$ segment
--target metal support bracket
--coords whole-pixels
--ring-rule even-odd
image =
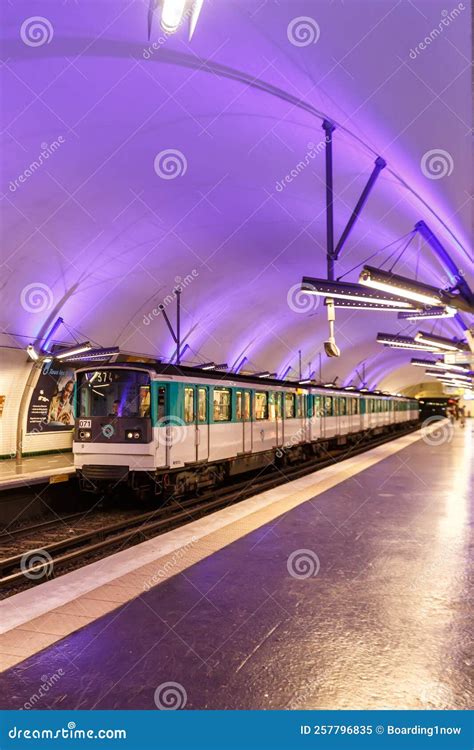
[[[334,263],[335,259],[334,246],[334,218],[333,195],[333,163],[332,140],[332,134],[335,129],[334,123],[324,119],[322,126],[326,134],[325,141],[326,145],[325,152],[326,182],[326,218],[327,240],[327,274],[328,280],[334,280]]]
[[[457,289],[464,300],[474,313],[474,295],[468,284],[465,280],[462,271],[457,266],[445,248],[433,232],[424,221],[420,221],[415,224],[415,229],[430,246],[441,262],[447,271],[453,285],[450,291]]]
[[[387,163],[382,157],[378,156],[375,161],[375,164],[372,172],[366,184],[343,232],[335,250],[335,259],[337,259],[351,232],[358,219],[363,208],[376,182],[381,171],[385,168]]]
[[[181,361],[181,301],[180,303],[181,291],[180,287],[173,290],[176,297],[176,333],[173,327],[166,312],[165,306],[161,303],[159,306],[171,335],[176,345],[176,364],[179,365]]]

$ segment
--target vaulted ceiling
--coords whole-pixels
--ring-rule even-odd
[[[324,0],[206,0],[191,42],[184,27],[168,38],[155,20],[150,41],[147,34],[148,0],[127,0],[35,1],[28,0],[3,7],[2,150],[3,272],[2,342],[25,344],[44,334],[59,314],[79,338],[170,359],[175,347],[158,305],[174,316],[173,288],[181,283],[185,360],[233,362],[246,355],[250,369],[282,372],[289,364],[296,370],[301,349],[304,368],[317,368],[328,329],[324,305],[297,295],[302,275],[325,275],[326,249],[323,118],[334,120],[335,227],[339,237],[371,172],[377,153],[388,161],[337,263],[336,274],[356,281],[360,263],[380,250],[372,262],[381,264],[423,218],[442,241],[468,281],[472,279],[472,173],[471,12],[466,3],[447,8],[445,0],[354,0],[347,2]],[[420,372],[409,366],[410,352],[385,349],[374,341],[378,331],[411,333],[418,326],[397,319],[396,314],[337,310],[336,330],[342,358],[322,361],[323,378],[349,382],[364,362],[369,383],[400,388],[420,378]],[[447,274],[428,247],[415,237],[397,266],[397,271],[445,288]],[[437,334],[460,335],[452,319],[437,323]]]

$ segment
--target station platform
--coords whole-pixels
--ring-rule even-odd
[[[74,473],[73,456],[72,452],[56,454],[48,454],[28,457],[24,457],[20,462],[15,459],[5,459],[0,461],[0,491],[37,484],[52,483],[65,480]]]
[[[472,702],[473,665],[469,634],[469,524],[474,471],[472,421],[464,429],[446,424],[443,429],[419,431],[185,525],[180,528],[9,598],[2,603],[0,648],[2,708],[73,709],[422,709],[469,708]]]

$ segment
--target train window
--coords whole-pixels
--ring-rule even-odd
[[[294,394],[290,393],[284,393],[285,405],[285,418],[289,419],[294,418],[295,414]]]
[[[332,397],[329,396],[324,398],[324,408],[325,416],[332,416]]]
[[[321,404],[321,397],[319,396],[314,396],[313,407],[313,415],[317,417],[321,417],[323,414],[323,412]]]
[[[242,420],[243,416],[242,391],[237,391],[236,394],[236,419],[238,420]]]
[[[354,415],[358,415],[359,413],[359,399],[355,398],[353,400],[353,413]]]
[[[158,389],[157,414],[157,418],[159,422],[164,419],[166,415],[166,387],[159,387]]]
[[[194,387],[185,387],[184,392],[184,419],[187,424],[194,422]]]
[[[78,411],[81,416],[88,417],[150,417],[150,377],[148,373],[132,370],[119,370],[111,369],[90,371],[79,374],[77,384]]]
[[[240,421],[243,420],[250,420],[251,416],[251,395],[249,391],[236,391],[236,419]]]
[[[199,422],[207,422],[207,389],[203,387],[198,388],[198,418]]]
[[[281,394],[277,392],[270,392],[268,396],[268,418],[271,420],[280,419],[282,414],[281,403]]]
[[[303,405],[302,401],[303,397],[302,394],[296,394],[295,398],[296,404],[296,416],[297,418],[302,416],[303,414]]]
[[[231,417],[231,391],[227,388],[214,388],[213,417],[214,421],[230,421]]]
[[[268,418],[268,400],[266,392],[255,392],[255,420],[263,420]]]
[[[345,397],[341,397],[340,400],[340,416],[346,416],[348,412],[347,411],[347,406],[346,399]]]
[[[268,395],[268,419],[274,421],[277,416],[277,407],[276,398],[277,394],[270,392]]]
[[[246,391],[245,390],[244,397],[244,419],[246,420],[250,420],[251,418],[251,401],[250,392]]]

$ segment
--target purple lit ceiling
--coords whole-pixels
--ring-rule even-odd
[[[183,327],[188,361],[234,362],[245,354],[252,369],[282,372],[290,364],[296,372],[300,348],[305,370],[316,367],[328,331],[324,305],[301,300],[294,292],[303,275],[325,275],[324,150],[316,148],[323,137],[320,113],[339,123],[334,135],[336,235],[340,235],[379,153],[389,162],[342,254],[335,273],[341,276],[378,250],[408,233],[421,218],[435,231],[471,284],[472,145],[470,15],[467,3],[448,7],[444,0],[278,1],[206,0],[191,43],[184,28],[166,39],[156,23],[148,42],[146,0],[27,1],[5,5],[3,23],[2,187],[4,283],[3,343],[30,343],[59,316],[84,339],[169,359],[175,350],[163,317],[153,312],[162,301],[173,316],[171,297],[175,283],[182,283]],[[331,361],[322,354],[323,377],[347,382],[364,359],[370,384],[382,383],[388,372],[398,387],[420,379],[419,369],[407,366],[412,353],[387,350],[374,342],[377,330],[409,333],[420,327],[389,314],[337,310],[336,331],[342,357]],[[444,287],[447,275],[427,247],[414,240],[397,267],[398,271]],[[459,336],[460,330],[450,320],[437,323],[436,333]],[[300,18],[309,18],[306,37]],[[345,280],[357,280],[356,269]]]

